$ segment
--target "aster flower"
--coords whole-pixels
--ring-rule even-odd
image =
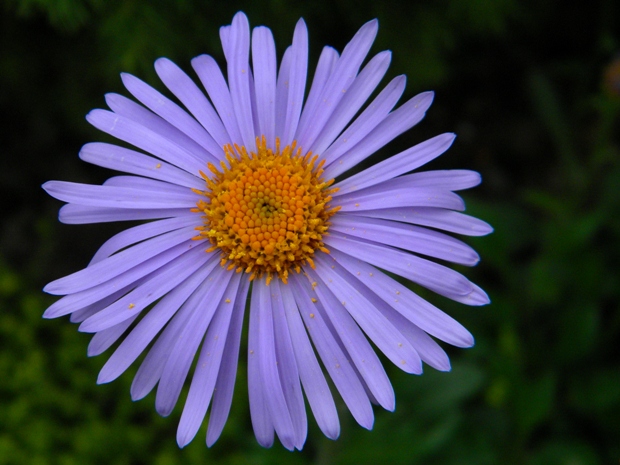
[[[141,399],[157,386],[156,409],[164,417],[172,412],[189,375],[191,379],[176,438],[181,447],[192,441],[210,407],[206,441],[210,447],[221,434],[231,407],[245,313],[249,322],[247,346],[248,391],[252,424],[259,444],[270,447],[276,434],[286,449],[302,449],[308,431],[304,395],[324,435],[336,439],[340,428],[335,402],[320,361],[355,420],[369,430],[373,424],[373,403],[394,410],[394,391],[370,340],[401,370],[420,375],[423,362],[439,370],[450,370],[449,358],[433,338],[461,348],[473,345],[473,336],[459,323],[382,271],[386,270],[451,299],[473,306],[490,302],[482,289],[435,259],[471,266],[480,260],[473,248],[441,231],[475,236],[490,233],[488,224],[462,213],[465,204],[455,192],[479,184],[479,174],[464,170],[411,172],[448,150],[455,136],[443,133],[347,178],[347,172],[422,119],[433,100],[433,92],[421,93],[394,109],[405,88],[404,76],[394,78],[364,107],[390,65],[390,52],[380,52],[363,65],[378,30],[377,20],[366,23],[340,54],[332,48],[324,47],[305,100],[309,35],[302,19],[278,67],[272,32],[263,26],[250,30],[246,16],[240,12],[220,33],[227,64],[227,81],[213,58],[202,54],[191,63],[207,94],[173,62],[162,58],[154,64],[159,77],[184,108],[132,75],[122,74],[124,85],[139,103],[117,94],[105,95],[110,110],[95,109],[86,116],[91,124],[134,148],[102,143],[86,143],[79,155],[85,161],[127,174],[108,179],[102,186],[51,180],[43,186],[50,195],[67,203],[59,212],[61,222],[73,224],[147,219],[105,241],[86,268],[46,285],[46,293],[64,296],[45,311],[46,319],[70,314],[80,331],[94,334],[87,353],[97,355],[117,344],[98,376],[98,384],[113,381],[145,352],[131,388],[132,399]]]

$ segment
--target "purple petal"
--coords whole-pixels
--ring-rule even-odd
[[[196,247],[158,269],[150,275],[148,280],[106,308],[86,320],[80,325],[79,330],[83,332],[97,332],[115,325],[138,313],[164,295],[185,280],[207,260],[209,255],[205,254],[201,248]]]
[[[192,65],[215,107],[230,137],[230,142],[233,143],[243,144],[239,127],[233,109],[232,99],[226,82],[219,67],[213,58],[207,55],[202,55],[195,58],[191,61]]]
[[[144,151],[152,154],[192,174],[197,174],[205,166],[208,161],[217,162],[215,158],[205,155],[207,151],[199,152],[189,151],[181,145],[181,138],[177,137],[170,139],[161,134],[161,130],[156,131],[119,114],[104,110],[93,110],[85,117],[93,126],[102,131],[128,143]]]
[[[165,296],[150,310],[146,314],[124,340],[108,360],[99,373],[97,383],[101,384],[111,382],[123,373],[140,355],[196,289],[206,278],[214,267],[206,265],[195,272]]]
[[[62,206],[59,212],[59,219],[62,223],[69,224],[85,224],[124,221],[169,218],[171,217],[180,218],[187,216],[197,217],[195,213],[186,208],[180,208],[139,210],[120,208],[110,208],[94,207],[72,204]]]
[[[250,35],[249,24],[246,16],[240,12],[235,15],[229,33],[230,51],[227,55],[228,69],[228,78],[233,107],[240,130],[243,143],[248,152],[256,151],[256,136],[254,128],[250,87],[250,67],[249,63]]]
[[[337,139],[330,147],[325,150],[323,157],[326,161],[328,165],[345,153],[365,137],[385,119],[401,97],[405,88],[406,80],[405,76],[397,76],[388,84],[370,104]]]
[[[423,299],[406,287],[364,261],[332,248],[329,254],[355,277],[362,282],[378,296],[407,319],[426,332],[452,345],[459,347],[471,347],[473,343],[473,338],[470,332],[454,319]]]
[[[155,399],[155,408],[160,415],[169,416],[178,399],[196,354],[224,294],[233,275],[223,267],[217,265],[209,276],[187,301],[185,305],[194,309],[189,315],[182,330],[178,333],[177,340],[169,348],[170,352],[157,387],[157,395]]]
[[[318,425],[325,435],[331,439],[335,439],[339,436],[340,428],[336,406],[322,370],[317,360],[298,310],[295,296],[290,285],[281,285],[280,288],[289,332],[294,343],[293,348],[303,388]]]
[[[451,133],[447,133],[432,138],[406,150],[383,161],[334,185],[340,189],[339,193],[340,195],[362,189],[388,180],[422,166],[443,153],[450,147],[454,140],[455,135]]]
[[[318,103],[309,119],[306,126],[299,126],[296,135],[300,147],[311,147],[338,103],[353,81],[376,36],[378,28],[378,20],[371,20],[362,27],[345,47],[321,93]]]
[[[334,195],[334,199],[331,203],[340,206],[342,212],[352,211],[357,213],[368,210],[382,209],[389,205],[390,208],[405,207],[433,207],[460,210],[464,210],[465,206],[464,202],[461,197],[452,192],[440,189],[409,187],[398,187],[396,188],[388,188],[376,191],[371,191],[367,193],[365,189],[352,193],[338,196]]]
[[[436,208],[414,207],[404,208],[386,208],[359,212],[360,215],[371,217],[397,221],[406,223],[417,224],[460,234],[471,236],[482,236],[492,232],[493,228],[485,222],[476,218],[454,211]]]
[[[172,349],[175,345],[192,314],[196,312],[195,304],[196,300],[195,296],[199,291],[201,285],[205,282],[204,280],[199,283],[198,288],[186,302],[182,306],[173,317],[150,350],[144,359],[135,376],[131,388],[131,396],[134,401],[142,398],[148,394],[154,387],[160,379]],[[202,269],[193,272],[201,276],[208,275],[219,265],[219,258],[218,254],[212,254],[211,259],[202,265]]]
[[[137,314],[132,317],[114,326],[99,332],[94,335],[89,344],[87,352],[89,357],[99,355],[109,348],[113,344],[124,334],[127,329],[135,320],[139,315]]]
[[[85,161],[102,167],[164,181],[174,184],[191,188],[203,189],[205,184],[204,180],[175,167],[167,163],[146,155],[125,148],[110,144],[102,143],[90,143],[83,146],[79,154],[80,158]]]
[[[320,102],[320,98],[325,84],[330,76],[338,59],[339,55],[337,51],[330,47],[324,47],[320,56],[306,102],[303,107],[298,126],[303,128],[309,124],[308,118],[313,115]],[[286,82],[288,75],[288,71],[283,72],[286,56],[286,52],[282,61],[280,75],[284,74],[282,81]],[[284,118],[285,112],[282,112],[282,123],[278,126],[284,128]],[[284,99],[286,104],[286,96]]]
[[[385,315],[398,327],[400,331],[411,343],[420,356],[423,361],[439,371],[450,371],[451,367],[449,358],[443,349],[425,332],[396,311],[391,309],[390,315]],[[382,308],[385,312],[386,307]]]
[[[326,179],[334,178],[356,165],[381,148],[391,141],[396,137],[409,129],[422,120],[433,99],[434,92],[424,92],[414,97],[410,100],[391,113],[380,123],[365,137],[356,145],[337,159],[337,162],[333,162],[326,167],[324,175]]]
[[[214,153],[204,147],[198,142],[181,130],[160,116],[130,99],[118,94],[112,93],[105,94],[105,99],[108,106],[115,114],[126,118],[136,124],[147,129],[177,146],[198,159],[207,161],[216,162],[222,151],[219,149]],[[194,121],[194,125],[200,126]],[[210,148],[214,149],[213,144]]]
[[[158,236],[127,249],[84,269],[50,283],[43,290],[51,294],[60,295],[78,292],[82,290],[91,288],[107,281],[159,254],[164,251],[190,239],[196,235],[194,228],[188,227]]]
[[[212,397],[221,363],[227,335],[231,319],[230,304],[236,297],[242,275],[234,273],[208,328],[195,370],[178,428],[177,441],[180,447],[187,445],[195,436],[205,416]]]
[[[282,287],[288,287],[284,284],[280,285],[280,281],[276,279],[270,285],[272,305],[277,365],[284,394],[293,425],[295,436],[295,448],[302,450],[307,434],[307,419],[304,401],[300,383],[300,376],[290,332],[286,320],[286,316],[282,294]]]
[[[472,292],[474,285],[459,273],[446,267],[405,252],[383,245],[376,244],[360,239],[343,236],[339,233],[334,232],[325,238],[325,244],[381,268],[408,279],[444,296],[457,295],[466,295]]]
[[[461,241],[444,234],[421,227],[409,225],[381,219],[365,218],[361,216],[340,214],[333,218],[330,230],[338,231],[344,235],[349,235],[392,246],[429,256],[469,266],[477,264],[479,260],[479,256],[472,248]]]
[[[351,120],[370,96],[377,86],[385,74],[391,61],[391,52],[385,51],[374,56],[355,79],[338,104],[336,108],[325,125],[324,129],[317,138],[313,145],[307,148],[315,153],[322,154],[332,143],[340,133]]]
[[[484,290],[483,290],[478,286],[472,283],[473,289],[469,294],[465,295],[446,295],[451,299],[464,304],[472,306],[479,306],[486,305],[490,303],[490,299]]]
[[[128,73],[122,73],[121,78],[126,88],[133,96],[152,111],[178,130],[197,143],[215,157],[223,149],[200,124],[191,116],[175,103],[160,93],[138,78]]]
[[[258,117],[259,134],[265,135],[268,147],[275,147],[275,122],[276,114],[275,110],[276,100],[276,81],[277,63],[275,45],[271,31],[265,27],[258,27],[253,29],[252,38],[252,51],[253,69],[255,78],[256,101]]]
[[[259,376],[263,386],[266,406],[274,428],[283,446],[291,451],[295,446],[295,432],[278,371],[278,363],[274,337],[274,317],[272,307],[272,291],[265,283],[264,279],[254,281],[251,304],[251,312],[258,313],[258,339],[255,351],[258,357]]]
[[[374,421],[373,411],[367,394],[361,381],[352,365],[351,359],[342,349],[332,333],[322,315],[326,313],[321,303],[315,298],[310,295],[316,295],[305,278],[294,275],[289,277],[289,282],[293,287],[295,297],[299,310],[317,351],[324,365],[341,396],[356,421],[364,428],[371,429]],[[311,301],[314,298],[316,302]]]
[[[317,283],[315,291],[319,299],[325,308],[329,318],[357,369],[371,392],[381,406],[387,410],[393,411],[395,405],[394,392],[387,376],[376,354],[366,338],[346,309],[346,301],[340,301],[328,287],[320,274],[311,269],[306,269],[310,280]]]
[[[308,62],[308,34],[305,22],[301,18],[297,23],[294,34],[290,55],[290,66],[288,80],[288,96],[286,100],[286,115],[284,121],[284,127],[280,135],[282,146],[290,145],[293,141],[297,128],[303,104],[306,82]]]
[[[100,261],[129,246],[158,235],[189,226],[197,227],[202,222],[190,216],[179,218],[171,218],[147,223],[124,230],[106,241],[98,250],[89,263],[90,266]]]
[[[42,186],[47,193],[53,197],[65,202],[94,207],[138,209],[143,208],[149,209],[174,208],[194,208],[198,199],[197,195],[188,189],[186,193],[174,192],[170,190],[146,190],[137,188],[91,185],[61,181],[48,181]]]
[[[241,279],[236,298],[232,307],[232,315],[221,364],[215,387],[206,438],[206,442],[209,447],[219,438],[229,414],[232,401],[237,368],[244,314],[249,287],[249,279]]]
[[[214,140],[216,145],[220,150],[213,155],[217,155],[222,152],[222,147],[231,142],[230,138],[221,120],[203,93],[196,85],[192,79],[186,74],[174,63],[166,58],[160,58],[155,63],[155,68],[158,75],[162,81],[193,115]]]
[[[274,440],[274,421],[267,405],[267,392],[269,392],[262,378],[261,369],[261,323],[260,306],[270,304],[269,299],[264,302],[260,301],[256,284],[252,288],[250,307],[248,339],[248,393],[252,427],[257,440],[260,445],[264,447],[271,447]]]
[[[405,372],[418,374],[422,372],[421,360],[417,352],[398,330],[381,313],[378,308],[385,306],[384,302],[376,299],[373,303],[363,291],[362,286],[339,265],[333,259],[329,259],[326,254],[319,254],[315,260],[317,273],[322,277],[325,284],[339,300],[343,302],[343,306],[377,347],[397,366]]]
[[[276,88],[275,133],[277,137],[284,132],[284,128],[286,124],[286,118],[288,105],[289,91],[289,83],[292,49],[290,45],[285,51],[281,61],[277,77]]]

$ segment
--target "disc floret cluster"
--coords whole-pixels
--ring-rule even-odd
[[[225,146],[226,161],[221,161],[219,170],[213,163],[208,165],[210,175],[200,172],[208,187],[205,191],[193,190],[204,197],[198,201],[194,211],[203,215],[204,224],[196,228],[199,232],[195,239],[208,239],[212,245],[207,251],[222,250],[221,264],[229,269],[248,273],[251,280],[265,275],[268,283],[276,276],[286,283],[291,269],[298,273],[304,265],[314,266],[313,256],[316,250],[329,253],[322,240],[329,227],[329,219],[340,207],[330,207],[331,194],[338,190],[330,187],[334,179],[325,182],[321,178],[324,160],[318,161],[318,156],[308,152],[305,156],[295,142],[281,149],[278,139],[274,150],[268,148],[264,137],[257,140],[257,151],[248,153],[245,147]]]

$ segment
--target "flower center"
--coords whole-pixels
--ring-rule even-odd
[[[302,151],[295,143],[280,150],[280,143],[277,138],[275,151],[267,147],[265,137],[257,140],[257,152],[248,154],[245,147],[226,145],[224,149],[227,162],[221,161],[221,170],[209,162],[208,167],[211,175],[201,174],[207,185],[206,191],[193,190],[204,197],[192,211],[202,214],[204,225],[195,228],[201,232],[194,239],[208,239],[212,245],[206,252],[212,252],[219,248],[223,254],[221,265],[237,272],[245,271],[250,274],[250,281],[267,274],[267,285],[276,274],[286,284],[291,269],[299,273],[302,265],[308,264],[314,268],[313,256],[316,249],[329,254],[321,239],[329,227],[329,218],[341,207],[330,207],[331,195],[338,189],[330,187],[334,180],[322,181],[321,177],[324,160],[318,162],[318,157],[310,152],[302,156]]]

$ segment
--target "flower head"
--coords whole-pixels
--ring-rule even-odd
[[[361,427],[373,427],[372,402],[394,410],[394,392],[369,339],[400,369],[420,375],[423,362],[441,371],[450,369],[449,359],[433,337],[459,347],[473,346],[473,337],[462,325],[381,270],[386,270],[451,299],[470,305],[488,304],[487,294],[460,274],[428,258],[474,266],[480,257],[469,246],[441,231],[480,236],[492,231],[486,223],[461,213],[465,204],[455,192],[479,184],[479,174],[464,170],[411,172],[446,151],[455,135],[441,134],[347,178],[346,172],[421,120],[434,97],[431,92],[422,93],[394,109],[404,90],[405,78],[397,76],[364,108],[389,66],[390,52],[379,53],[362,66],[377,33],[377,20],[364,25],[340,54],[330,47],[324,47],[305,100],[309,37],[301,19],[278,68],[272,33],[263,26],[250,30],[246,16],[241,12],[220,33],[227,64],[227,81],[213,58],[203,54],[191,63],[207,94],[173,62],[162,58],[154,65],[160,78],[185,109],[132,75],[122,74],[124,85],[140,104],[115,93],[106,95],[109,110],[92,110],[86,120],[134,148],[92,142],[81,149],[82,160],[128,174],[111,178],[100,186],[51,181],[43,186],[50,195],[67,203],[60,211],[60,221],[73,224],[147,219],[105,241],[86,268],[46,285],[45,292],[64,296],[45,311],[47,319],[69,314],[81,331],[94,333],[88,355],[96,355],[118,344],[99,374],[99,384],[117,379],[143,352],[147,352],[130,389],[133,400],[142,398],[157,386],[156,409],[161,415],[170,415],[197,356],[176,439],[181,447],[192,441],[210,406],[206,444],[212,445],[221,434],[230,410],[238,362],[244,316],[248,310],[247,370],[251,420],[259,444],[271,446],[275,432],[286,449],[302,448],[308,431],[304,395],[321,429],[330,439],[339,436],[339,418],[320,360],[348,408]]]

